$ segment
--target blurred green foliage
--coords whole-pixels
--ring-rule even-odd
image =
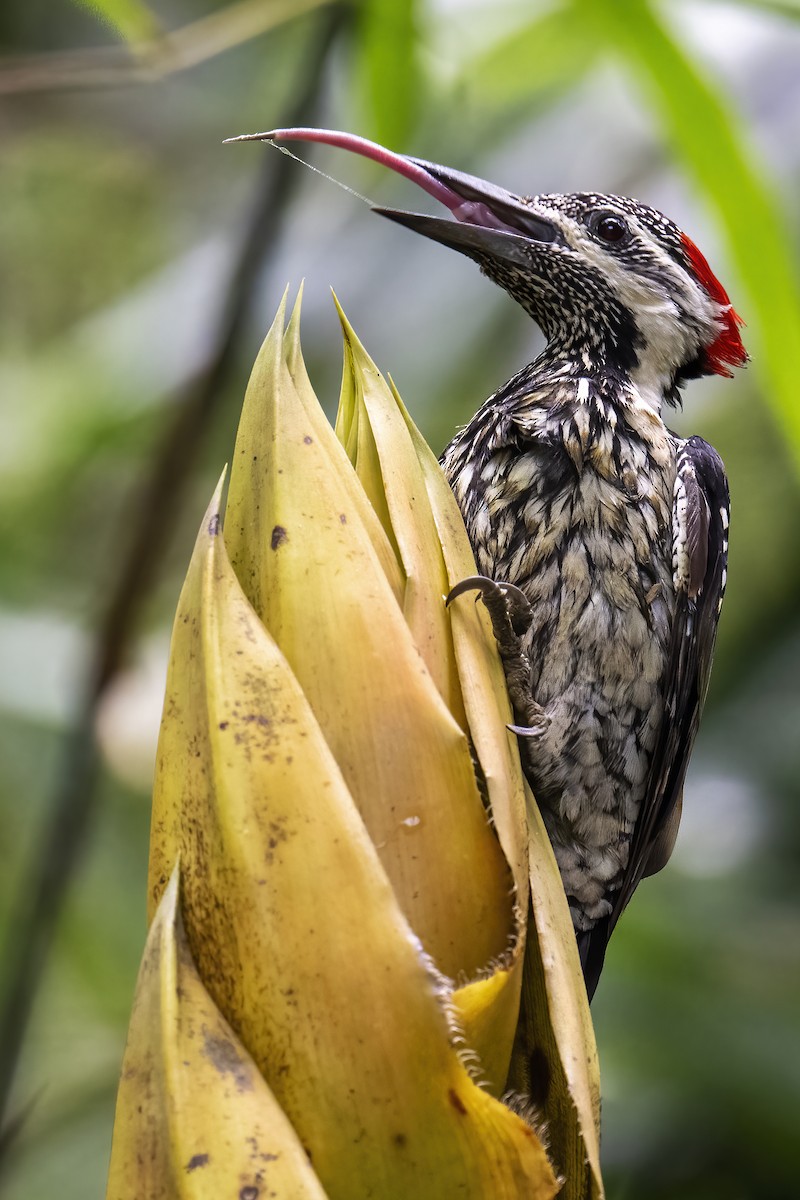
[[[420,35],[417,26],[417,0],[374,0],[373,4],[361,4],[358,15],[358,37],[356,47],[356,60],[363,85],[361,102],[364,112],[370,116],[369,136],[388,145],[402,145],[412,132],[419,106],[420,69],[418,47]]]
[[[77,0],[77,2],[108,24],[125,40],[134,43],[151,39],[159,33],[159,23],[150,7],[141,0]]]
[[[730,98],[721,96],[674,39],[649,4],[631,0],[581,0],[588,19],[590,15],[611,49],[642,78],[645,86],[653,96],[665,131],[678,158],[687,165],[708,200],[714,204],[727,237],[730,256],[748,298],[756,361],[762,363],[768,395],[785,430],[790,450],[800,454],[800,420],[794,364],[800,357],[800,297],[793,260],[786,254],[790,233],[777,199],[763,178],[759,158],[742,127]]]
[[[522,192],[589,189],[633,193],[665,210],[703,246],[746,321],[753,366],[734,380],[693,384],[675,425],[714,441],[729,468],[733,498],[730,581],[707,717],[687,783],[684,824],[672,865],[641,888],[613,943],[594,1009],[603,1069],[606,1176],[611,1200],[783,1200],[796,1193],[796,1127],[800,1101],[800,571],[798,234],[800,230],[800,4],[687,0],[658,6],[639,0],[573,0],[563,3],[378,0],[360,5],[328,58],[320,123],[375,135],[401,150],[483,175]],[[216,0],[109,0],[90,6],[9,0],[0,14],[3,220],[0,224],[0,393],[3,412],[0,483],[0,903],[4,937],[15,937],[13,898],[30,878],[97,618],[123,557],[141,486],[183,388],[206,363],[234,248],[267,155],[275,172],[302,170],[266,146],[222,147],[222,137],[277,124],[301,82],[305,52],[326,7]],[[384,370],[391,371],[432,444],[438,449],[486,396],[534,353],[541,341],[526,317],[463,260],[375,219],[351,196],[308,172],[260,291],[220,412],[210,427],[137,640],[97,720],[106,766],[99,813],[62,917],[24,1051],[15,1104],[31,1106],[1,1187],[8,1200],[56,1194],[65,1200],[102,1194],[119,1064],[144,930],[149,781],[169,626],[202,506],[230,450],[249,366],[285,281],[306,276],[304,345],[317,390],[335,406],[341,350],[326,287],[334,283],[362,338]],[[418,204],[420,198],[374,165],[320,151],[314,161],[377,201]],[[196,65],[186,70],[162,57],[159,78],[130,72],[156,30],[192,29],[203,16],[216,22],[183,39]]]

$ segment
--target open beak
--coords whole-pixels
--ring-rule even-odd
[[[482,179],[418,159],[396,154],[375,143],[351,134],[313,128],[291,128],[246,135],[226,140],[231,142],[261,140],[276,142],[297,141],[319,142],[351,151],[379,162],[414,182],[450,210],[454,220],[374,206],[374,211],[425,236],[459,251],[478,261],[490,259],[524,267],[531,264],[533,244],[554,243],[560,236],[557,227],[532,209],[530,203]]]

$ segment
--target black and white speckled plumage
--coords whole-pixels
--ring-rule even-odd
[[[530,603],[533,617],[522,642],[532,696],[544,713],[543,732],[520,742],[526,769],[555,851],[576,928],[589,994],[595,990],[610,932],[641,878],[661,868],[671,853],[679,819],[683,781],[706,690],[725,579],[729,493],[721,460],[701,438],[680,439],[666,427],[661,413],[685,380],[708,369],[707,349],[718,339],[722,308],[692,271],[679,229],[660,214],[627,198],[584,194],[515,201],[538,217],[553,220],[554,238],[515,245],[508,258],[469,245],[465,251],[530,313],[549,338],[546,352],[491,396],[449,446],[441,460],[461,509],[481,575],[520,587]],[[628,231],[621,246],[603,246],[591,232],[596,213],[620,216]],[[448,228],[420,231],[449,242]]]
[[[664,863],[647,858],[664,854],[662,835],[676,810],[709,670],[724,573],[721,509],[728,503],[720,461],[702,439],[679,440],[617,373],[582,375],[569,364],[545,359],[513,380],[488,401],[446,451],[442,462],[463,514],[480,572],[491,579],[513,582],[528,596],[534,617],[522,644],[530,663],[532,692],[550,722],[539,737],[522,741],[523,760],[554,847],[577,930],[595,983],[607,938],[636,883]],[[709,471],[702,481],[715,495],[717,552],[693,645],[693,662],[682,672],[677,697],[668,695],[668,667],[686,636],[685,618],[677,628],[678,608],[689,604],[698,613],[697,593],[689,599],[690,566],[704,557],[684,547],[687,516],[677,517],[676,485],[700,454]],[[666,720],[681,725],[681,734],[658,754]],[[685,512],[695,514],[702,493],[696,491]],[[650,832],[637,840],[635,862],[632,847],[638,827]]]
[[[518,390],[519,381],[497,393],[446,452],[443,463],[466,522],[479,571],[491,579],[514,582],[532,603],[533,621],[524,638],[534,697],[550,720],[542,736],[522,743],[532,784],[555,849],[577,930],[588,930],[612,911],[608,893],[620,888],[662,711],[661,683],[667,658],[674,599],[671,533],[676,444],[658,420],[615,381],[591,378],[545,363]]]

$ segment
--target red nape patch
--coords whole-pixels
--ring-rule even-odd
[[[681,237],[683,246],[698,282],[723,309],[720,315],[722,326],[716,339],[702,351],[707,372],[731,378],[733,373],[728,366],[742,366],[747,362],[748,356],[741,339],[738,327],[745,324],[732,307],[727,293],[713,272],[705,257],[695,244],[686,234],[682,232]]]

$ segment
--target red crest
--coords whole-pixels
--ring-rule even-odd
[[[720,305],[723,310],[720,315],[722,326],[715,340],[703,350],[703,359],[708,372],[732,378],[733,373],[728,366],[743,366],[747,360],[748,356],[741,339],[738,327],[745,324],[733,308],[726,291],[713,272],[705,257],[695,244],[686,234],[682,233],[681,240],[691,266],[698,281],[712,299]]]

